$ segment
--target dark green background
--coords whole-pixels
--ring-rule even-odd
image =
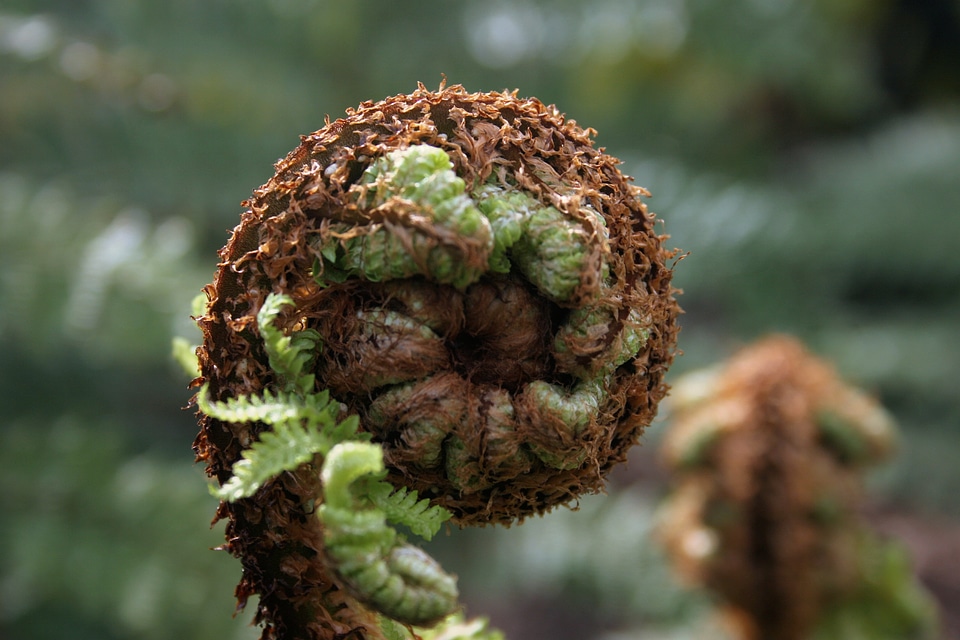
[[[624,161],[623,169],[654,194],[649,200],[672,244],[690,253],[675,270],[684,308],[681,356],[672,375],[717,361],[751,340],[774,331],[796,334],[852,381],[880,397],[903,425],[900,455],[873,479],[871,498],[879,523],[902,522],[950,616],[960,608],[960,567],[939,561],[960,517],[960,3],[955,0],[663,0],[398,2],[299,0],[6,0],[0,8],[0,491],[0,638],[250,638],[249,612],[231,619],[239,563],[209,549],[222,541],[222,526],[207,530],[215,507],[189,449],[195,430],[185,378],[169,357],[172,336],[198,337],[189,320],[191,299],[213,275],[217,251],[238,219],[241,201],[272,174],[272,164],[308,133],[362,101],[439,85],[443,76],[472,90],[515,89],[544,100],[597,132],[597,143]],[[583,513],[558,513],[506,531],[453,532],[434,547],[461,580],[471,614],[487,613],[514,638],[690,638],[703,601],[673,584],[647,532],[665,483],[653,457],[666,421],[659,421],[604,500],[585,500]]]

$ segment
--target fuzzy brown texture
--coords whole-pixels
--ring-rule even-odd
[[[638,440],[665,394],[664,373],[674,357],[679,311],[670,282],[675,255],[654,230],[655,219],[639,198],[647,193],[619,172],[617,160],[592,146],[591,134],[549,106],[508,93],[468,93],[459,85],[431,91],[421,86],[415,93],[363,104],[311,135],[276,165],[276,175],[255,192],[224,250],[214,282],[205,289],[210,304],[199,321],[204,339],[199,351],[202,376],[215,400],[260,391],[273,381],[257,332],[256,313],[270,292],[287,293],[296,303],[278,319],[284,329],[315,328],[322,335],[323,349],[317,369],[317,389],[329,389],[383,446],[392,484],[410,487],[451,511],[457,524],[513,523],[602,488],[603,478]],[[469,191],[487,182],[518,188],[582,223],[588,235],[596,233],[595,211],[603,217],[610,240],[591,239],[593,270],[586,270],[573,296],[559,304],[545,299],[518,274],[488,275],[463,291],[418,277],[374,283],[355,278],[323,288],[313,278],[323,240],[352,223],[364,234],[373,223],[347,193],[371,162],[389,151],[424,143],[444,149]],[[265,638],[378,637],[369,614],[356,607],[325,571],[321,527],[310,511],[319,490],[315,467],[308,466],[272,481],[253,497],[222,505],[216,517],[228,519],[226,548],[244,561],[244,577],[237,591],[241,605],[252,592],[260,595],[258,620],[266,624]],[[610,320],[564,357],[584,367],[619,338],[632,310],[639,310],[649,336],[638,354],[617,367],[606,383],[608,392],[596,418],[574,435],[550,415],[542,415],[523,391],[533,379],[571,387],[576,379],[555,366],[551,342],[558,326],[572,310],[589,303],[608,310]],[[230,425],[202,416],[194,450],[220,484],[263,425]],[[568,468],[550,467],[530,452],[539,446],[580,463]],[[459,247],[464,264],[477,260],[473,246]],[[424,330],[390,320],[392,313],[417,321]],[[594,276],[602,260],[610,267],[606,283]]]
[[[791,338],[775,336],[748,347],[706,377],[678,381],[673,420],[664,445],[664,456],[679,482],[668,503],[661,532],[671,558],[682,575],[694,583],[705,586],[718,595],[742,640],[801,640],[807,636],[821,610],[858,584],[857,547],[861,525],[857,509],[861,491],[863,465],[877,461],[889,452],[893,433],[883,410],[868,397],[841,382],[833,370]],[[822,426],[824,417],[842,414],[861,447],[857,458],[831,441]]]

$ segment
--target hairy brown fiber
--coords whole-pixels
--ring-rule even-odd
[[[322,338],[315,378],[383,447],[391,484],[412,488],[451,511],[459,525],[515,522],[601,489],[605,475],[639,439],[666,393],[663,377],[675,354],[679,310],[670,281],[676,252],[666,249],[641,198],[647,193],[618,171],[618,161],[592,145],[591,133],[541,102],[508,93],[469,93],[458,85],[431,92],[421,85],[414,93],[363,104],[308,136],[276,166],[275,176],[255,192],[224,250],[214,282],[205,289],[209,303],[202,319],[201,373],[215,400],[261,391],[274,380],[257,334],[256,314],[269,293],[287,293],[296,304],[279,318],[285,330],[316,329]],[[222,506],[218,516],[228,518],[228,548],[244,560],[245,574],[237,594],[258,593],[268,637],[377,637],[370,618],[350,608],[349,600],[324,573],[321,525],[308,515],[319,493],[315,469],[302,469],[269,483],[254,497]],[[221,484],[263,425],[229,425],[203,416],[195,450]],[[391,153],[416,148],[440,150],[463,187],[433,187],[432,176],[416,184],[421,191],[443,193],[443,203],[395,187]],[[519,220],[520,238],[509,236],[510,215]],[[438,223],[448,213],[455,222]]]

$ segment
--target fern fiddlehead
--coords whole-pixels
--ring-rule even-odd
[[[891,545],[878,539],[860,520],[857,510],[864,468],[890,454],[896,433],[891,417],[876,401],[842,382],[827,364],[811,355],[794,339],[776,335],[745,348],[717,370],[693,374],[678,381],[673,399],[674,419],[664,443],[664,455],[677,478],[675,489],[664,509],[661,534],[678,570],[688,579],[715,592],[742,640],[858,637],[883,638],[930,638],[931,609]],[[878,609],[890,614],[881,625],[874,618]]]
[[[385,479],[360,478],[340,497],[379,525],[397,505],[379,502],[378,494],[395,486],[446,510],[459,525],[514,522],[600,489],[608,469],[622,460],[653,418],[666,389],[662,379],[674,355],[679,310],[670,283],[675,252],[666,249],[641,198],[646,193],[618,171],[617,160],[594,148],[589,132],[538,101],[500,93],[471,94],[456,86],[432,92],[422,87],[412,94],[363,105],[311,135],[276,166],[276,175],[254,194],[221,257],[221,267],[206,291],[209,303],[199,322],[205,338],[199,350],[205,411],[195,449],[230,496],[256,492],[222,506],[221,516],[229,518],[229,548],[249,565],[237,594],[260,593],[260,615],[273,637],[331,637],[352,632],[379,638],[388,628],[350,607],[351,596],[401,616],[416,610],[382,569],[399,577],[428,565],[405,551],[391,564],[394,543],[381,542],[369,557],[370,575],[348,559],[376,536],[345,537],[318,469],[338,445],[366,439],[382,453]],[[264,440],[315,441],[276,463],[300,466],[263,479],[251,473]],[[231,404],[246,396],[242,423],[231,421]],[[312,409],[326,418],[311,418],[301,404],[313,397],[325,399]],[[291,399],[292,413],[275,414],[276,398]],[[283,293],[291,303],[272,308],[269,293]],[[340,572],[339,580],[326,579],[328,566]],[[315,506],[325,519],[305,517]]]

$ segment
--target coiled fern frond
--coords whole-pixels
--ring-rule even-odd
[[[228,548],[245,561],[239,600],[257,593],[267,638],[382,638],[387,631],[370,607],[412,620],[441,610],[407,603],[407,578],[429,566],[429,559],[377,537],[393,522],[426,537],[436,532],[444,508],[458,525],[514,523],[602,489],[606,475],[638,440],[666,392],[664,375],[674,356],[679,312],[671,282],[675,250],[667,249],[642,198],[648,194],[617,169],[618,161],[594,146],[590,132],[539,101],[505,93],[468,93],[460,86],[431,91],[422,86],[413,93],[362,106],[308,136],[276,166],[276,174],[253,194],[221,257],[199,324],[205,340],[197,350],[207,410],[194,449],[230,496],[257,493],[222,506],[219,515],[229,519]],[[329,504],[329,488],[317,470],[340,444],[354,446],[366,437],[381,454],[383,470],[368,472],[349,486],[350,503],[368,525],[352,541],[332,506],[322,523],[311,515]],[[329,389],[328,418],[311,420],[300,404]],[[299,451],[281,455],[272,450],[287,438]],[[367,569],[351,554],[363,550]],[[356,432],[347,417],[359,417]]]
[[[365,476],[377,477],[385,471],[382,448],[374,444],[349,442],[336,445],[326,457],[321,474],[325,491],[325,500],[319,510],[328,552],[348,587],[383,614],[402,623],[417,624],[432,624],[449,615],[456,608],[458,596],[455,578],[445,573],[435,560],[418,548],[404,542],[394,529],[387,525],[387,513],[364,498],[369,494],[358,487]],[[444,512],[439,506],[425,509],[415,501],[404,505],[394,499],[391,503],[394,516],[417,524],[425,517],[436,520],[442,519]]]

